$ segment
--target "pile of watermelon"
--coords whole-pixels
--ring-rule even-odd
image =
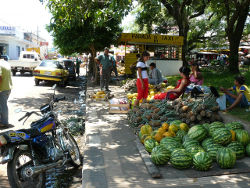
[[[196,170],[202,171],[206,171],[210,169],[215,161],[220,168],[232,168],[235,166],[236,160],[244,158],[246,156],[250,157],[250,136],[241,123],[237,122],[226,123],[218,122],[214,122],[210,124],[196,125],[190,128],[190,129],[182,125],[180,129],[181,122],[179,120],[169,124],[172,125],[176,125],[173,130],[165,123],[159,130],[155,130],[148,125],[143,127],[140,132],[140,139],[145,139],[144,142],[141,140],[144,144],[145,148],[151,155],[152,162],[158,165],[166,165],[170,162],[172,166],[178,169],[185,169],[193,166]],[[154,136],[157,134],[162,134],[162,137]],[[148,136],[143,136],[142,133],[144,133]],[[164,133],[164,127],[166,132],[168,133]]]

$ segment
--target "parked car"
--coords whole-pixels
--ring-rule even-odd
[[[0,59],[4,59],[6,61],[10,60],[9,59],[8,55],[1,55]]]
[[[40,65],[36,67],[33,73],[35,80],[35,85],[39,85],[39,82],[42,81],[46,81],[59,82],[59,86],[60,85],[63,87],[65,87],[67,83],[69,75],[69,71],[61,64],[60,65],[59,61],[51,60],[43,60],[40,64]]]
[[[10,60],[9,62],[11,66],[11,70],[14,77],[16,74],[16,72],[20,72],[22,76],[26,72],[28,72],[32,74],[34,69],[41,63],[40,59],[41,59],[39,54],[35,52],[27,51],[22,51],[18,60]]]
[[[69,59],[64,59],[59,61],[69,72],[69,79],[75,80],[76,78],[75,66],[74,61],[73,61]]]

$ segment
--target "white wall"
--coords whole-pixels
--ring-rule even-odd
[[[148,67],[152,62],[156,63],[156,67],[161,71],[163,77],[164,76],[179,75],[179,69],[182,65],[184,63],[180,60],[148,60],[146,63]]]

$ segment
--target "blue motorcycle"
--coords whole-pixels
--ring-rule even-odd
[[[53,109],[55,103],[65,99],[65,97],[60,98],[56,98],[55,93],[49,103],[41,107],[40,110],[42,118],[37,121],[32,122],[29,129],[12,130],[0,133],[0,164],[8,163],[7,168],[8,179],[12,188],[25,188],[29,187],[36,188],[41,188],[45,186],[45,172],[50,169],[70,164],[77,168],[82,164],[82,159],[80,151],[76,142],[72,135],[69,132],[67,126],[58,120],[57,113]],[[18,121],[22,121],[24,118],[28,118],[33,114],[41,115],[39,113],[32,111],[33,112],[28,112]]]

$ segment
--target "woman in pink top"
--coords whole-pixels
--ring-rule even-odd
[[[203,79],[201,72],[200,73],[199,67],[197,63],[193,63],[191,66],[192,74],[191,72],[190,78],[190,82],[196,85],[202,85],[204,80]]]

